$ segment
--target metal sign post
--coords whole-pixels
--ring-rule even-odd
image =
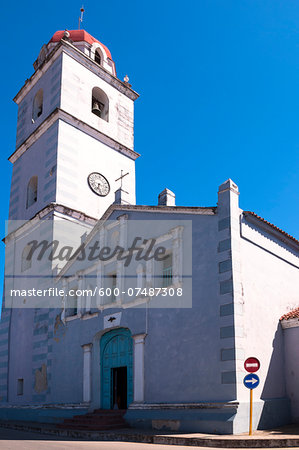
[[[253,389],[254,389],[258,386],[260,381],[258,376],[253,372],[256,372],[260,367],[260,363],[258,359],[256,358],[250,357],[252,358],[247,358],[244,364],[244,367],[246,371],[250,372],[249,374],[245,376],[243,382],[246,388],[250,389],[250,400],[249,423],[249,435],[252,435],[252,427],[253,405]]]
[[[253,389],[250,389],[250,409],[249,426],[249,435],[252,435],[252,422],[253,406]]]

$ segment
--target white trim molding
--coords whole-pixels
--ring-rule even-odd
[[[144,383],[145,379],[144,362],[144,348],[146,333],[142,334],[138,334],[132,336],[134,343],[134,384],[133,382],[134,390],[134,403],[140,403],[144,402]]]
[[[92,343],[88,343],[90,344],[86,344],[82,345],[83,353],[83,402],[90,402],[91,400],[91,359]]]

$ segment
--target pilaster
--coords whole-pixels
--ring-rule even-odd
[[[144,350],[145,340],[146,334],[139,334],[133,336],[134,348],[134,385],[133,383],[134,389],[134,403],[144,403],[144,384],[145,380],[144,363]]]
[[[239,195],[238,187],[233,181],[229,179],[219,187],[218,198],[218,246],[217,250],[218,274],[219,287],[218,287],[220,326],[219,334],[220,342],[221,380],[222,384],[236,384],[236,397],[238,383],[242,381],[242,366],[244,358],[244,352],[242,342],[244,337],[243,316],[243,296],[241,278],[240,235],[240,212],[238,199]]]
[[[92,343],[90,343],[82,345],[83,353],[83,402],[90,402],[91,400],[91,361]]]

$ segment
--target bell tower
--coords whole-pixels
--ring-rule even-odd
[[[60,303],[57,311],[48,296],[23,298],[15,295],[11,289],[42,289],[50,286],[53,279],[66,261],[47,260],[47,255],[40,261],[36,257],[28,258],[29,253],[28,244],[35,239],[50,243],[58,240],[60,246],[70,246],[75,249],[112,203],[119,202],[119,188],[123,186],[128,204],[135,204],[135,161],[139,154],[134,151],[134,102],[139,95],[132,90],[128,80],[122,81],[117,78],[114,64],[110,51],[99,41],[83,30],[56,32],[48,43],[43,46],[34,65],[35,72],[25,83],[14,99],[18,106],[16,149],[9,159],[13,164],[13,171],[10,197],[9,222],[5,240],[6,249],[5,290],[0,327],[0,347],[4,350],[0,356],[0,402],[24,403],[47,402],[52,394],[47,386],[50,368],[47,359],[51,353],[51,347],[35,347],[37,341],[48,342],[48,327],[61,310]],[[34,380],[33,373],[44,382],[42,389]],[[18,338],[19,330],[25,330],[22,339]]]
[[[9,219],[29,220],[50,204],[55,203],[98,220],[110,205],[115,202],[115,193],[119,188],[119,177],[122,172],[129,174],[124,181],[124,188],[128,195],[128,202],[135,205],[135,161],[139,154],[134,151],[134,101],[138,98],[138,94],[132,90],[128,81],[120,81],[117,77],[114,63],[110,52],[107,47],[83,30],[57,31],[48,43],[43,46],[37,59],[34,63],[35,72],[25,83],[14,99],[18,106],[18,116],[16,149],[9,159],[13,164],[13,170]]]

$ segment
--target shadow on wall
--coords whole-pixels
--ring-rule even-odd
[[[283,334],[281,326],[279,323],[272,344],[273,350],[261,397],[264,402],[263,408],[258,426],[258,429],[266,429],[289,424],[291,420],[290,411],[290,402],[286,395],[284,364],[284,355]]]

